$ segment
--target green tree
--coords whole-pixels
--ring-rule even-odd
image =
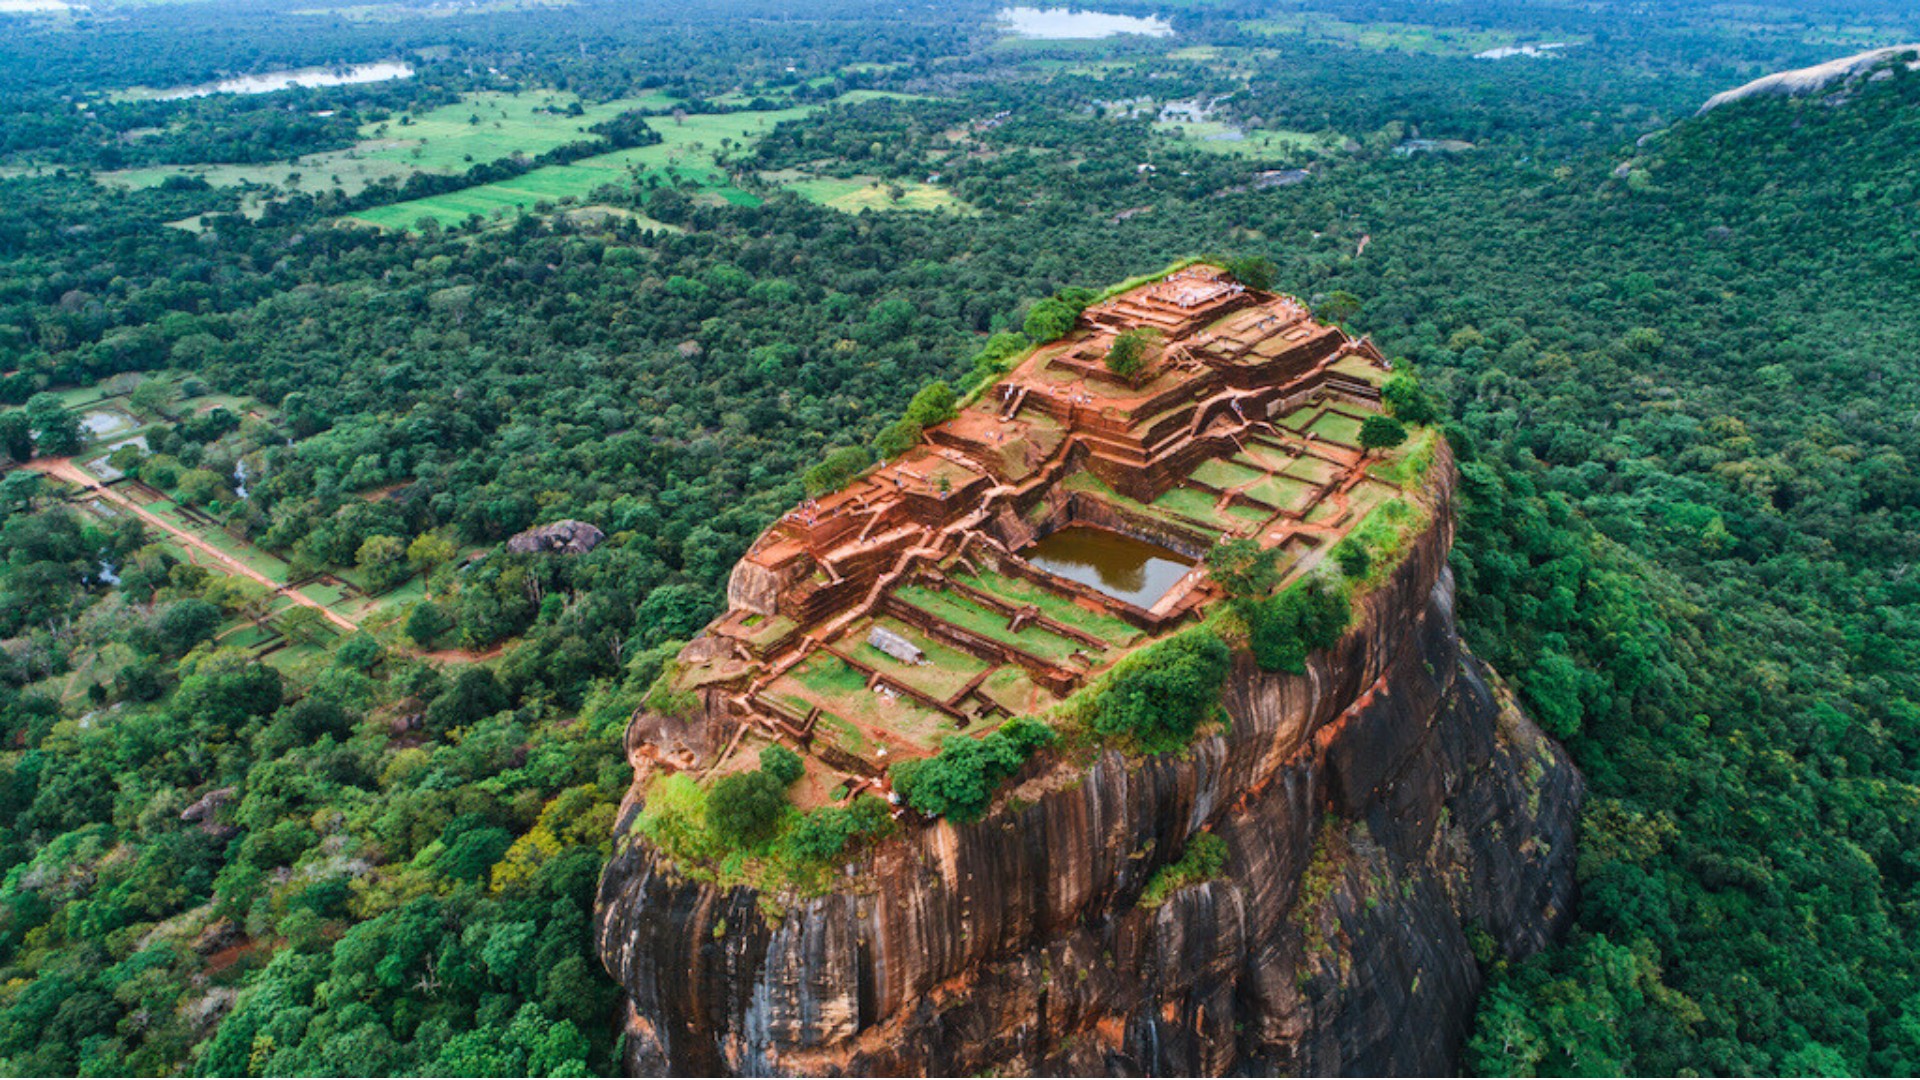
[[[731,774],[716,781],[708,796],[707,821],[714,834],[723,842],[735,848],[750,848],[770,838],[789,805],[783,785],[778,778],[766,771],[756,769],[748,772]]]
[[[1382,398],[1392,416],[1408,424],[1425,425],[1433,423],[1439,416],[1438,408],[1417,379],[1407,373],[1397,373],[1388,377],[1382,387]]]
[[[1224,268],[1236,280],[1250,289],[1264,291],[1271,289],[1278,274],[1278,268],[1271,259],[1263,256],[1249,256],[1227,260]]]
[[[804,775],[805,767],[803,759],[791,749],[779,744],[771,744],[760,751],[759,758],[761,768],[776,779],[784,788],[796,782]]]
[[[1144,751],[1158,753],[1179,749],[1191,738],[1197,725],[1212,716],[1219,706],[1221,689],[1230,666],[1231,652],[1225,643],[1209,629],[1190,630],[1132,654],[1115,666],[1091,702],[1091,726],[1100,734],[1127,738]]]
[[[1112,373],[1123,378],[1131,378],[1145,367],[1154,336],[1149,330],[1136,328],[1122,332],[1115,337],[1104,359],[1105,366]]]
[[[1250,618],[1250,646],[1256,662],[1264,670],[1304,673],[1306,656],[1314,651],[1330,647],[1339,641],[1351,617],[1351,604],[1344,590],[1315,575],[1298,582],[1255,608]]]
[[[33,453],[32,423],[23,410],[9,410],[0,414],[0,445],[13,462],[22,463],[31,460]]]
[[[431,601],[423,601],[414,605],[406,624],[406,634],[421,647],[429,647],[454,626],[454,621],[439,604]]]
[[[1366,417],[1362,424],[1359,436],[1360,443],[1363,449],[1369,452],[1396,447],[1406,440],[1407,432],[1404,426],[1393,418],[1378,414],[1373,414]]]
[[[1057,737],[1051,726],[1030,718],[1018,717],[1003,724],[1000,729],[978,738],[950,736],[942,740],[940,752],[930,758],[897,763],[889,768],[889,777],[898,795],[917,811],[930,816],[946,816],[961,822],[975,821],[988,809],[995,789],[1035,752],[1053,743]]]
[[[367,577],[369,584],[375,592],[386,591],[405,579],[410,573],[407,562],[408,546],[400,537],[373,534],[360,543],[356,553],[356,565]]]
[[[1278,582],[1277,551],[1263,549],[1256,538],[1235,538],[1218,543],[1206,553],[1205,562],[1212,578],[1221,585],[1231,599],[1241,602],[1260,599],[1270,594]]]
[[[129,395],[129,404],[135,411],[151,415],[167,415],[178,394],[178,388],[171,383],[160,379],[148,378],[141,381]]]
[[[868,467],[872,462],[872,457],[864,447],[840,447],[830,452],[822,462],[807,470],[803,477],[803,484],[809,497],[818,497],[839,490]]]
[[[26,404],[26,414],[35,431],[36,450],[50,456],[68,456],[80,451],[85,444],[85,437],[78,419],[53,394],[41,393],[33,396]]]
[[[1042,343],[1050,342],[1064,336],[1072,330],[1078,318],[1078,309],[1056,298],[1049,298],[1036,303],[1029,311],[1023,323],[1024,334],[1032,341]]]

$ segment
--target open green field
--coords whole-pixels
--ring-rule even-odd
[[[384,144],[367,155],[371,158],[405,163],[417,171],[458,173],[473,165],[518,155],[534,156],[570,142],[600,139],[588,129],[630,110],[659,111],[672,109],[675,99],[661,91],[589,105],[570,92],[544,90],[509,93],[489,91],[463,94],[460,101],[410,117],[403,116],[362,127],[361,138]],[[581,105],[581,116],[566,115],[573,105]],[[670,126],[670,120],[652,122],[655,127]]]
[[[542,167],[510,180],[361,211],[350,219],[384,228],[410,229],[422,218],[431,218],[445,225],[460,224],[474,213],[486,217],[533,209],[538,202],[583,197],[604,184],[627,184],[647,172],[659,173],[671,180],[690,181],[728,201],[756,206],[758,198],[734,186],[715,160],[721,153],[749,145],[780,123],[809,115],[816,107],[808,106],[765,112],[687,115],[681,122],[663,118],[653,123],[664,139],[660,144],[616,151],[564,165]]]
[[[1236,463],[1265,471],[1277,471],[1285,469],[1294,459],[1294,455],[1287,450],[1259,441],[1248,441],[1240,452],[1228,459]]]
[[[253,164],[165,165],[100,173],[99,181],[126,188],[151,187],[175,175],[196,176],[215,187],[277,188],[277,192],[260,191],[246,201],[245,210],[252,215],[275,193],[296,190],[323,191],[338,188],[352,197],[380,179],[401,179],[419,172],[454,174],[479,164],[519,155],[534,156],[570,142],[601,139],[586,129],[630,109],[663,110],[672,108],[674,99],[660,91],[598,104],[586,104],[569,92],[544,90],[509,93],[488,91],[464,94],[460,101],[421,114],[362,125],[361,142],[349,148],[306,155],[292,161]],[[581,116],[566,115],[569,105],[582,104]],[[185,229],[198,227],[190,218],[177,224]]]
[[[1485,50],[1513,44],[1520,39],[1516,33],[1493,30],[1475,30],[1390,21],[1353,22],[1317,12],[1280,13],[1239,25],[1248,32],[1301,38],[1368,50],[1413,52],[1441,56],[1469,56]]]
[[[870,176],[843,178],[824,177],[779,179],[787,174],[765,174],[762,179],[772,179],[812,202],[850,213],[866,210],[896,210],[917,211],[952,210],[966,212],[969,208],[945,188],[917,181],[889,182]],[[900,193],[899,198],[893,197],[896,187]]]
[[[1183,140],[1199,148],[1219,153],[1253,157],[1281,157],[1307,150],[1322,149],[1337,145],[1338,136],[1280,129],[1270,130],[1260,129],[1244,130],[1228,124],[1212,121],[1189,122],[1177,121],[1154,122],[1154,130]]]

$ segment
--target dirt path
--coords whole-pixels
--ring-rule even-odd
[[[148,524],[164,531],[193,550],[208,556],[225,569],[267,587],[272,593],[284,595],[296,603],[316,610],[341,629],[350,633],[358,630],[357,624],[322,604],[274,580],[214,546],[198,536],[167,521],[111,488],[100,483],[66,458],[36,458],[23,466],[43,474],[73,484],[107,501],[131,511]]]
[[[484,662],[503,656],[506,646],[504,642],[482,651],[454,648],[446,648],[431,650],[415,650],[412,654],[420,658],[443,663],[451,662],[470,663]]]

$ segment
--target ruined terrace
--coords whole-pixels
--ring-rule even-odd
[[[777,740],[815,759],[802,800],[815,803],[880,784],[890,762],[933,753],[944,736],[987,732],[1011,716],[1041,714],[1131,651],[1193,619],[1220,594],[1201,563],[1207,549],[1227,538],[1250,537],[1279,552],[1283,573],[1302,574],[1396,487],[1369,473],[1357,437],[1364,417],[1377,410],[1386,364],[1373,345],[1315,321],[1297,299],[1246,288],[1204,263],[1128,290],[1086,309],[1069,335],[1030,350],[1006,375],[900,458],[868,471],[840,491],[796,507],[763,533],[729,580],[729,610],[679,658],[674,687],[735,724],[726,747],[693,747],[657,731],[636,740],[635,751],[671,768],[708,773],[749,766],[758,747]],[[1129,379],[1110,372],[1104,360],[1119,333],[1152,330],[1147,363]]]

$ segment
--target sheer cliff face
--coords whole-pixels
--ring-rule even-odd
[[[1583,784],[1563,752],[1535,728],[1456,636],[1446,556],[1452,533],[1444,504],[1430,530],[1386,585],[1369,596],[1347,637],[1298,676],[1263,673],[1242,656],[1225,689],[1231,728],[1176,755],[1129,762],[1119,754],[1025,778],[982,823],[921,829],[883,844],[846,878],[846,891],[807,901],[765,903],[753,890],[718,888],[678,877],[627,824],[601,885],[598,933],[602,960],[628,992],[628,1069],[634,1073],[975,1074],[1445,1073],[1453,1068],[1481,981],[1472,941],[1517,958],[1552,939],[1570,913],[1575,819]],[[1176,891],[1156,908],[1137,903],[1144,885],[1203,826],[1223,837],[1231,854],[1221,878]]]

